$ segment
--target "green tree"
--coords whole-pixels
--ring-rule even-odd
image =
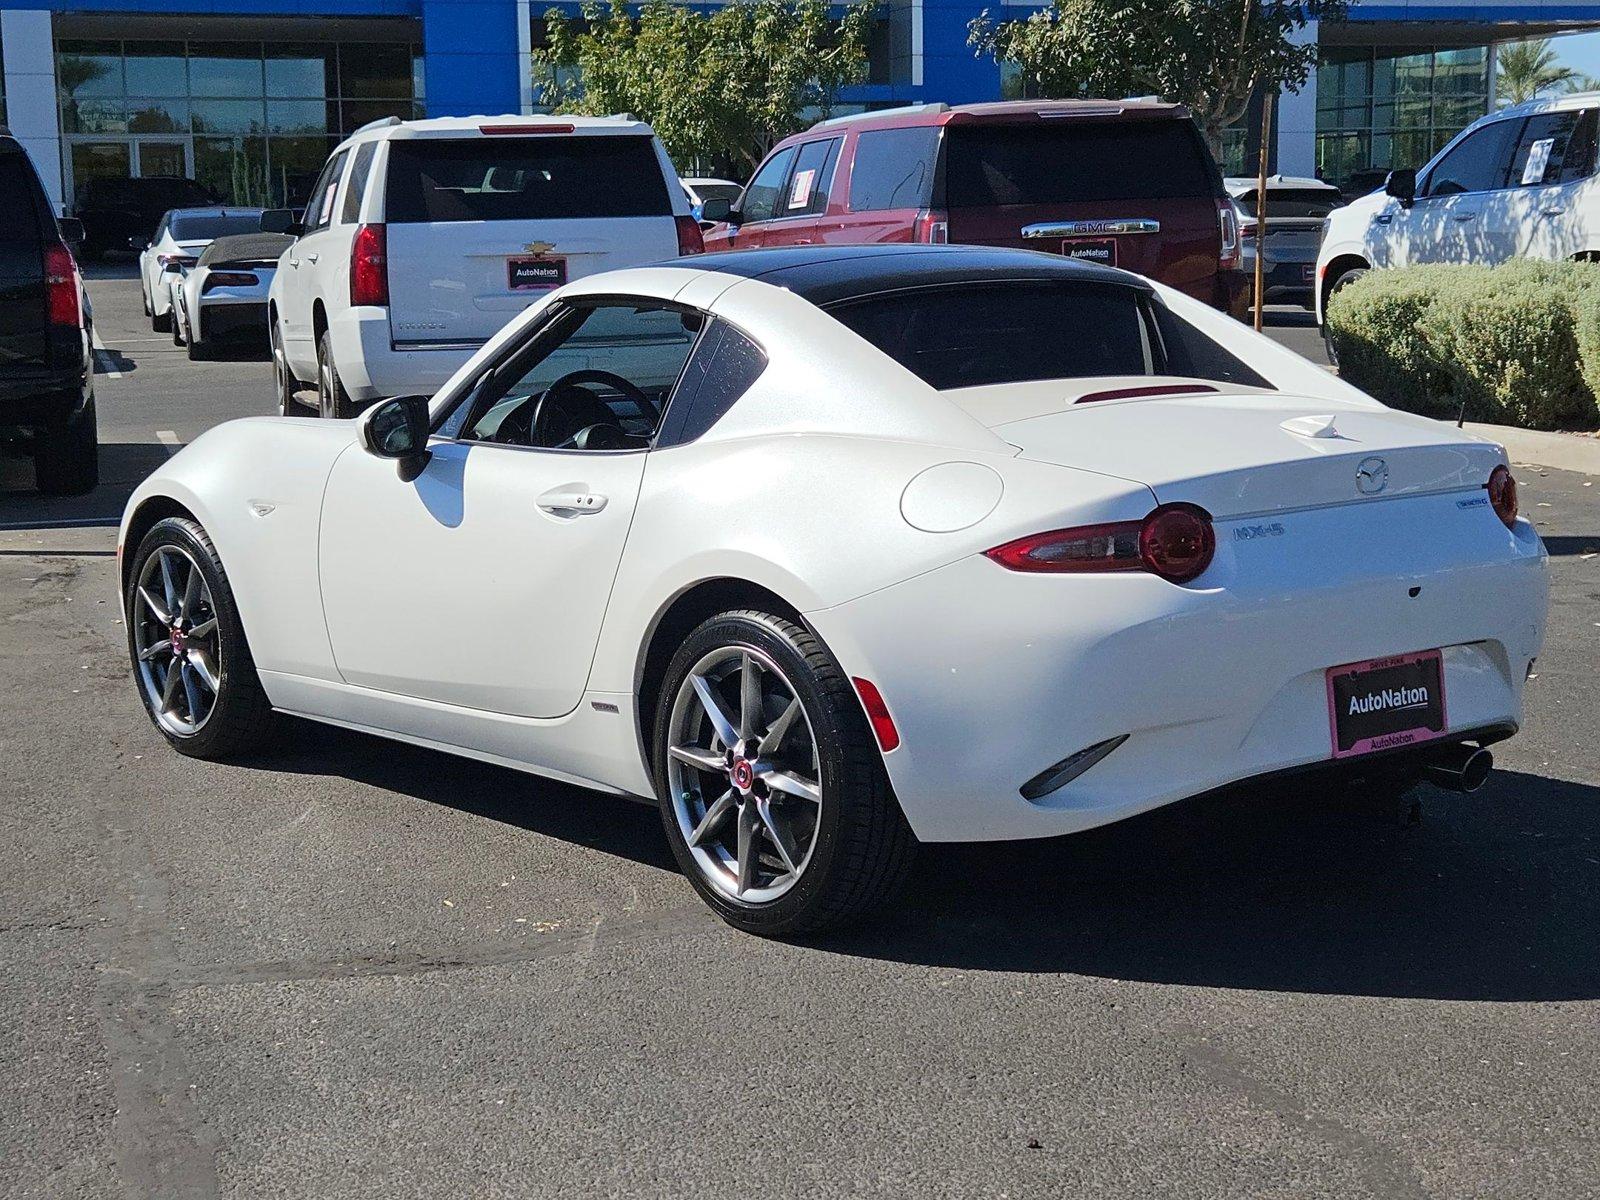
[[[1188,106],[1215,154],[1220,157],[1223,130],[1244,115],[1256,87],[1298,91],[1317,64],[1315,40],[1297,38],[1311,21],[1343,17],[1345,0],[1054,0],[1052,7],[1035,11],[1023,20],[994,20],[987,10],[969,25],[969,42],[977,51],[1018,67],[1029,92],[1058,98],[1154,95]]]
[[[1577,76],[1571,68],[1559,64],[1549,39],[1537,39],[1502,47],[1497,52],[1497,98],[1510,105],[1522,104],[1558,87]]]
[[[1600,91],[1600,78],[1586,74],[1576,74],[1562,83],[1561,91],[1565,94],[1579,93]]]
[[[652,125],[676,163],[710,158],[753,168],[773,142],[803,127],[802,110],[813,107],[828,115],[840,89],[864,78],[875,4],[860,2],[835,19],[825,0],[734,0],[707,13],[662,0],[648,0],[633,11],[618,0],[584,5],[581,24],[553,8],[545,16],[549,47],[535,52],[535,70],[544,103],[562,111],[595,115],[628,112]]]

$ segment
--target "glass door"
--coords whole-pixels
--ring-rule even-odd
[[[71,146],[71,186],[75,192],[90,180],[99,178],[127,179],[132,173],[131,147],[126,140],[116,141],[100,140],[80,141],[74,140]]]
[[[188,161],[188,143],[184,141],[142,140],[135,142],[138,162],[138,177],[188,177],[192,175]]]

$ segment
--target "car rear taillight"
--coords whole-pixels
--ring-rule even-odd
[[[1517,484],[1508,467],[1502,464],[1495,467],[1485,485],[1490,503],[1500,520],[1509,528],[1513,527],[1518,516],[1519,509]]]
[[[986,556],[1010,570],[1035,573],[1091,573],[1143,569],[1175,583],[1188,582],[1204,572],[1214,556],[1215,542],[1210,516],[1204,510],[1189,504],[1170,504],[1156,508],[1141,521],[1118,522],[1050,531],[1021,538],[987,551]]]
[[[704,253],[705,248],[703,236],[698,222],[692,216],[679,216],[675,218],[679,256]]]
[[[1220,234],[1221,238],[1219,268],[1225,270],[1238,269],[1242,259],[1242,248],[1237,213],[1231,200],[1220,198],[1217,202]]]
[[[203,295],[217,288],[230,287],[256,287],[260,281],[255,274],[244,272],[232,272],[212,271],[206,277],[200,289]]]
[[[927,244],[945,244],[949,242],[948,225],[948,214],[941,210],[924,209],[919,211],[913,221],[912,238],[913,242]]]
[[[352,244],[350,270],[350,302],[352,306],[386,306],[389,302],[385,226],[381,224],[364,224],[358,228]]]
[[[44,260],[48,319],[50,325],[79,328],[81,316],[76,262],[65,244],[58,243],[45,247]]]

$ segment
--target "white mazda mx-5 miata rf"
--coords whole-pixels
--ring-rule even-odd
[[[1197,301],[1132,275],[1041,253],[964,247],[854,246],[735,252],[591,276],[558,289],[510,322],[434,397],[388,399],[353,420],[256,418],[221,424],[168,461],[131,496],[120,532],[121,579],[137,690],[158,727],[181,753],[222,758],[260,741],[275,709],[637,797],[654,797],[679,863],[708,904],[735,926],[774,935],[816,929],[877,904],[904,874],[916,841],[1019,839],[1077,832],[1231,783],[1300,768],[1404,787],[1425,776],[1468,791],[1488,772],[1487,745],[1514,734],[1547,615],[1547,561],[1499,447],[1434,421],[1393,411]]]

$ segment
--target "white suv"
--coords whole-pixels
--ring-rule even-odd
[[[1600,93],[1584,93],[1530,103],[1491,114],[1468,127],[1419,171],[1392,171],[1384,188],[1331,213],[1317,260],[1317,317],[1321,323],[1329,295],[1368,269],[1442,262],[1496,263],[1518,256],[1559,261],[1600,257],[1600,187],[1595,180]]]
[[[269,293],[268,318],[281,411],[293,413],[299,382],[315,380],[320,415],[343,418],[382,396],[433,393],[489,338],[527,305],[572,278],[702,251],[701,233],[664,149],[648,125],[624,118],[505,116],[375,122],[337,146],[312,189],[301,225],[293,226],[285,209],[271,213],[262,225],[298,234],[281,260]]]

